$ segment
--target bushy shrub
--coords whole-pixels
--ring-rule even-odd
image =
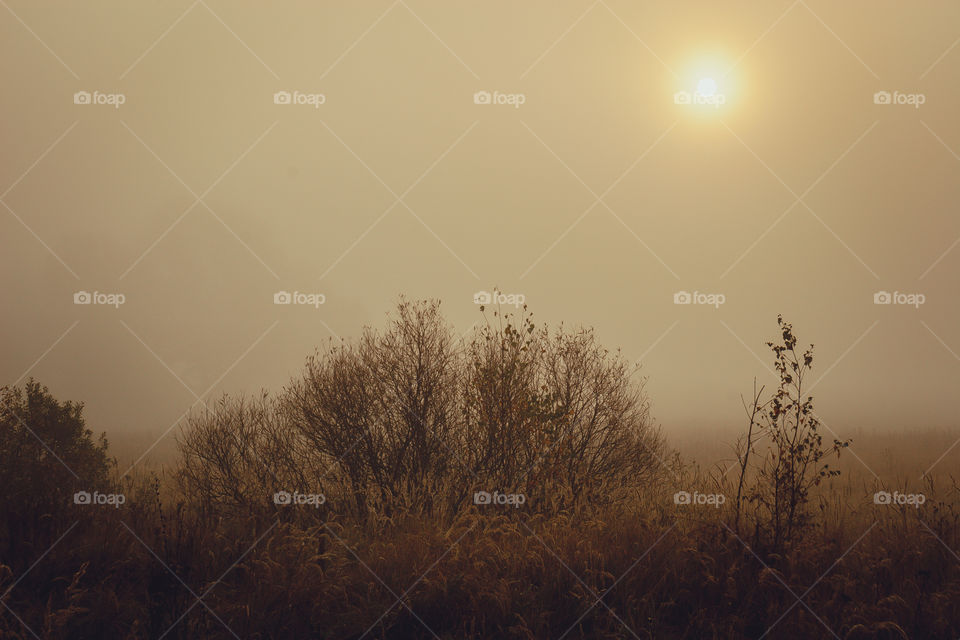
[[[107,455],[108,445],[104,435],[95,440],[91,431],[85,427],[82,403],[57,401],[44,386],[31,379],[22,387],[0,387],[0,469],[0,512],[5,516],[0,522],[0,551],[5,551],[20,540],[35,541],[38,545],[49,544],[45,532],[57,531],[72,508],[74,492],[104,490],[109,484],[113,462]]]
[[[329,500],[362,517],[372,511],[387,515],[402,512],[456,513],[469,505],[474,491],[523,493],[529,504],[569,507],[588,498],[598,503],[650,480],[664,445],[651,420],[648,399],[625,359],[599,346],[592,331],[538,328],[525,310],[518,320],[494,310],[492,317],[468,338],[460,339],[441,315],[439,302],[401,302],[385,330],[367,329],[356,343],[333,344],[309,358],[302,374],[274,399],[220,401],[216,408],[192,416],[180,444],[184,459],[181,478],[185,486],[211,504],[239,507],[267,498],[271,487],[324,492]]]

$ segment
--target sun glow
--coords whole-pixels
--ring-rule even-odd
[[[690,59],[678,73],[674,93],[674,101],[677,105],[704,114],[727,114],[736,102],[735,65],[724,57],[716,54],[711,54]]]
[[[702,77],[697,84],[697,93],[706,96],[712,96],[716,94],[718,90],[718,83],[711,77]]]

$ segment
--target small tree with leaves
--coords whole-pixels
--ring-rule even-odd
[[[4,487],[0,495],[0,557],[9,562],[13,548],[25,557],[30,557],[26,550],[35,544],[41,551],[51,542],[51,537],[77,513],[72,507],[74,493],[81,490],[106,492],[111,486],[115,461],[108,456],[108,444],[103,433],[98,437],[85,425],[82,402],[58,401],[46,387],[31,378],[24,386],[0,386],[0,486]]]
[[[820,422],[813,408],[813,396],[803,397],[806,390],[805,376],[813,367],[813,343],[805,351],[799,352],[792,324],[778,317],[781,340],[766,343],[775,356],[774,365],[779,378],[779,386],[772,396],[763,400],[763,388],[754,393],[752,402],[747,410],[750,421],[747,437],[738,448],[740,471],[736,504],[736,525],[739,529],[743,502],[754,504],[755,526],[755,542],[768,541],[776,551],[797,537],[809,523],[809,515],[806,509],[811,489],[826,479],[840,474],[823,460],[831,453],[838,453],[851,442],[834,439],[831,447],[824,448]],[[756,452],[755,447],[766,439],[768,449],[762,457]],[[749,464],[751,452],[755,454],[755,469]]]

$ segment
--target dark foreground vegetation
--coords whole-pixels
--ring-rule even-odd
[[[331,345],[308,360],[302,374],[276,395],[220,399],[189,418],[179,436],[180,460],[173,469],[122,472],[83,421],[81,405],[56,400],[38,383],[1,390],[0,416],[0,638],[957,638],[960,633],[960,495],[950,467],[931,474],[914,494],[869,475],[859,486],[838,475],[835,462],[849,442],[827,439],[803,383],[814,360],[782,319],[770,348],[779,380],[747,398],[744,435],[728,465],[704,471],[666,450],[634,367],[597,344],[591,331],[538,328],[526,313],[513,318],[486,311],[488,321],[464,341],[445,323],[436,304],[401,303],[386,329],[366,332],[356,343]]]

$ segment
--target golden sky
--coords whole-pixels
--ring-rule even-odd
[[[398,296],[441,298],[449,319],[464,332],[481,317],[473,294],[494,289],[523,296],[541,322],[589,325],[647,374],[656,417],[665,429],[715,430],[743,423],[739,395],[773,379],[764,342],[774,337],[778,312],[794,323],[801,341],[816,343],[817,410],[832,430],[956,425],[953,401],[960,377],[958,276],[960,227],[960,4],[940,1],[568,2],[464,2],[413,0],[355,2],[4,2],[0,8],[0,68],[4,83],[0,167],[3,311],[2,381],[9,384],[35,375],[59,397],[83,399],[94,430],[163,434],[191,406],[220,394],[279,388],[299,369],[306,354],[332,336],[355,337],[363,324],[379,325]],[[322,304],[273,304],[279,291],[322,294]],[[102,294],[87,305],[73,302],[82,291]]]

